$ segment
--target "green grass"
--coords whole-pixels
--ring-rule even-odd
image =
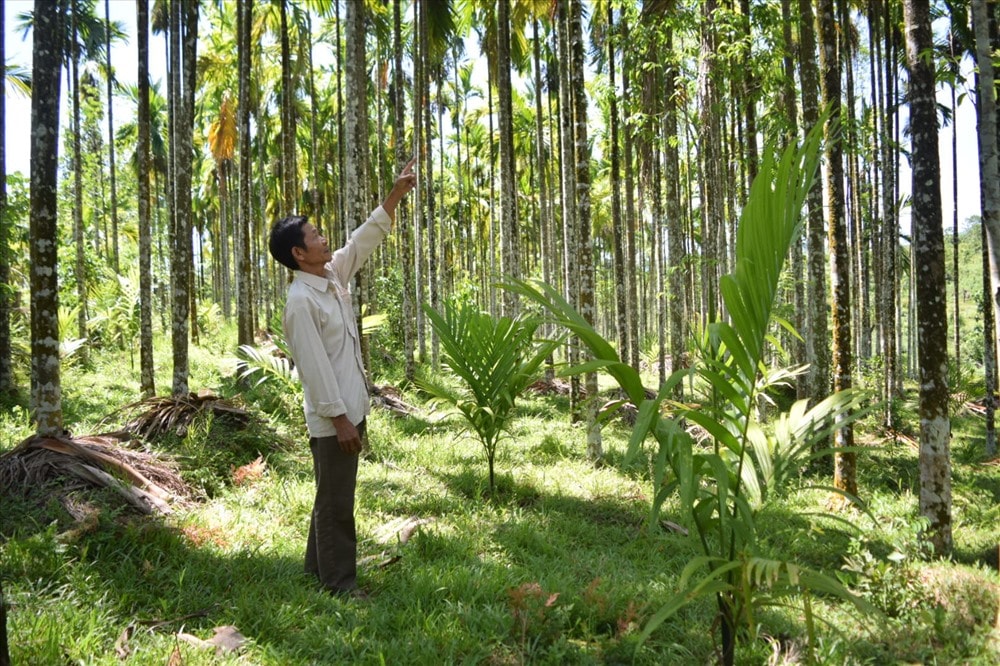
[[[499,446],[497,494],[491,502],[481,446],[456,420],[440,421],[434,413],[402,418],[379,410],[370,416],[370,451],[360,466],[358,493],[359,556],[372,561],[361,570],[361,582],[375,594],[368,604],[326,596],[301,569],[313,489],[310,460],[299,408],[261,387],[242,396],[249,408],[268,406],[250,432],[216,420],[188,435],[199,439],[185,473],[212,490],[202,500],[163,519],[136,516],[103,492],[89,492],[82,498],[101,509],[95,529],[68,538],[73,520],[43,489],[27,499],[0,492],[0,552],[13,664],[165,664],[176,649],[186,663],[319,664],[332,663],[645,664],[714,662],[713,603],[696,601],[639,644],[636,636],[676,588],[680,572],[696,551],[685,537],[670,531],[645,529],[651,490],[643,469],[620,469],[629,431],[617,420],[604,429],[607,464],[597,467],[586,462],[584,429],[570,425],[565,398],[525,396],[512,432]],[[919,542],[917,451],[906,443],[882,444],[869,432],[861,439],[874,445],[860,457],[860,487],[873,515],[843,514],[864,529],[857,534],[830,517],[826,491],[800,489],[772,504],[758,518],[767,550],[838,576],[884,613],[883,618],[859,617],[842,604],[821,598],[811,600],[820,617],[817,662],[833,664],[937,663],[992,664],[999,660],[997,546],[1000,536],[1000,466],[983,464],[976,417],[959,414],[954,425],[955,556],[952,562],[931,562]],[[96,356],[90,368],[70,367],[63,376],[67,425],[78,435],[112,428],[121,406],[138,399],[127,357]],[[766,664],[774,645],[795,650],[804,664],[806,630],[799,609],[772,605],[758,616],[758,638],[737,656],[740,664]],[[192,389],[209,388],[234,397],[232,370],[218,349],[192,349]],[[222,461],[211,464],[212,481],[198,476],[205,450],[237,439],[241,445],[224,449],[234,467],[261,453],[267,464],[265,475],[251,483],[234,486]],[[241,657],[221,657],[176,640],[180,631],[206,639],[221,625],[234,625],[249,641]],[[6,405],[0,413],[0,452],[31,434],[25,411]],[[404,545],[386,527],[412,516],[425,521]],[[169,367],[160,367],[156,378],[162,394],[169,385]],[[803,481],[828,485],[822,476]]]

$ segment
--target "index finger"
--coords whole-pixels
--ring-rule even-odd
[[[414,155],[405,166],[403,170],[404,174],[412,171],[417,159],[418,158]]]

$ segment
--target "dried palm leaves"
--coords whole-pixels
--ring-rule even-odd
[[[246,424],[251,418],[249,413],[207,390],[202,390],[197,393],[190,393],[184,396],[154,397],[125,406],[124,411],[139,412],[124,426],[125,430],[147,439],[153,439],[164,433],[173,431],[180,437],[185,436],[188,428],[195,419],[208,409],[216,416],[226,416],[241,424]]]
[[[62,479],[60,489],[64,493],[91,486],[107,487],[118,493],[127,503],[143,513],[170,513],[171,502],[183,500],[191,496],[192,492],[172,463],[152,454],[123,447],[120,443],[129,436],[115,433],[101,435],[77,437],[63,436],[31,436],[0,457],[0,487],[6,492],[18,490],[25,494],[29,489],[41,487],[55,479]]]

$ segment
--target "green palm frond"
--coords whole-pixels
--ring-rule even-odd
[[[536,344],[534,337],[539,321],[532,318],[495,318],[466,302],[446,301],[441,313],[425,305],[424,310],[440,341],[444,364],[460,381],[462,389],[457,391],[438,382],[421,379],[420,386],[438,402],[451,405],[460,412],[483,446],[489,467],[491,493],[494,488],[494,465],[497,442],[508,427],[513,416],[516,399],[537,376],[539,368],[556,344],[548,341]]]
[[[301,393],[301,386],[286,350],[282,353],[276,354],[256,348],[250,345],[241,345],[238,349],[236,355],[239,360],[239,377],[243,380],[252,381],[254,386],[258,386],[264,383],[276,382],[292,393]]]
[[[800,230],[802,207],[818,168],[823,122],[807,136],[801,147],[766,151],[737,230],[735,269],[719,281],[727,318],[712,322],[694,336],[694,361],[691,368],[674,374],[661,387],[655,398],[648,399],[637,372],[622,362],[613,348],[550,286],[538,281],[519,281],[505,286],[542,305],[554,321],[575,334],[593,358],[567,373],[602,368],[615,379],[639,410],[627,457],[636,455],[650,435],[658,445],[650,460],[653,491],[649,525],[657,525],[660,509],[671,494],[678,493],[681,518],[703,553],[692,561],[682,574],[678,593],[653,615],[644,632],[644,637],[691,600],[711,594],[718,602],[725,652],[733,650],[739,624],[753,625],[753,608],[774,597],[800,595],[811,626],[809,591],[846,598],[863,612],[870,609],[830,577],[787,562],[760,558],[756,515],[760,508],[796,478],[805,461],[830,452],[814,450],[833,430],[865,413],[865,395],[855,391],[837,393],[810,407],[806,401],[798,402],[771,423],[762,422],[757,407],[767,388],[791,381],[803,368],[768,368],[767,359],[776,350],[777,327],[791,328],[775,314],[785,259]],[[695,404],[670,401],[675,385],[694,373]]]

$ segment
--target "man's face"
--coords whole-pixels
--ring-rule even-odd
[[[294,252],[296,260],[300,267],[305,271],[308,267],[323,266],[332,259],[332,253],[328,246],[327,241],[311,223],[306,223],[302,226],[305,249],[296,247]]]

